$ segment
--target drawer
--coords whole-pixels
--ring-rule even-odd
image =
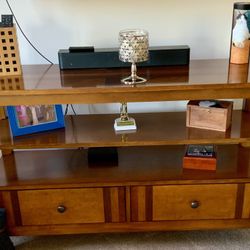
[[[152,190],[152,220],[155,221],[170,220],[215,219],[231,219],[235,217],[235,213],[237,196],[237,184],[212,184],[210,185],[192,185],[170,186],[154,186]]]
[[[61,224],[88,223],[99,223],[105,221],[104,210],[103,188],[84,188],[82,189],[67,189],[35,190],[19,191],[18,196],[22,225],[38,225]]]

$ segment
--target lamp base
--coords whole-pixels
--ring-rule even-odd
[[[130,117],[129,116],[128,120],[121,120],[121,118],[117,118],[115,121],[114,126],[115,131],[122,131],[131,130],[135,130],[137,129],[135,119],[134,119]]]
[[[121,82],[127,85],[132,85],[144,83],[147,81],[146,79],[138,76],[135,77],[137,78],[135,78],[131,76],[127,77],[121,80]]]

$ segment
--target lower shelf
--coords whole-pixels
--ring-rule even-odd
[[[109,185],[114,186],[121,185],[158,184],[167,183],[172,184],[179,183],[183,184],[198,183],[223,183],[235,181],[246,182],[250,180],[249,162],[250,158],[250,150],[236,145],[219,145],[217,148],[217,168],[216,172],[210,171],[184,170],[182,166],[182,161],[185,151],[185,146],[167,146],[145,147],[126,147],[118,148],[118,164],[110,167],[106,166],[92,167],[88,165],[87,150],[62,150],[20,151],[4,157],[0,161],[0,190],[11,190],[23,188],[23,189],[45,187],[53,188],[69,186],[79,187],[104,186]]]

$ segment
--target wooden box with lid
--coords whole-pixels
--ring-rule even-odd
[[[196,100],[192,100],[194,101],[189,101],[187,107],[186,126],[189,127],[204,129],[220,131],[225,131],[230,127],[232,119],[232,116],[233,102],[229,101],[218,101],[216,105],[217,106],[207,107],[201,106],[199,105],[200,101]]]

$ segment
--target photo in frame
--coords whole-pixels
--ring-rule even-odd
[[[62,107],[62,105],[20,105],[18,106],[7,106],[7,112],[10,126],[13,136],[18,136],[28,134],[36,133],[65,127],[64,121],[64,117]]]

